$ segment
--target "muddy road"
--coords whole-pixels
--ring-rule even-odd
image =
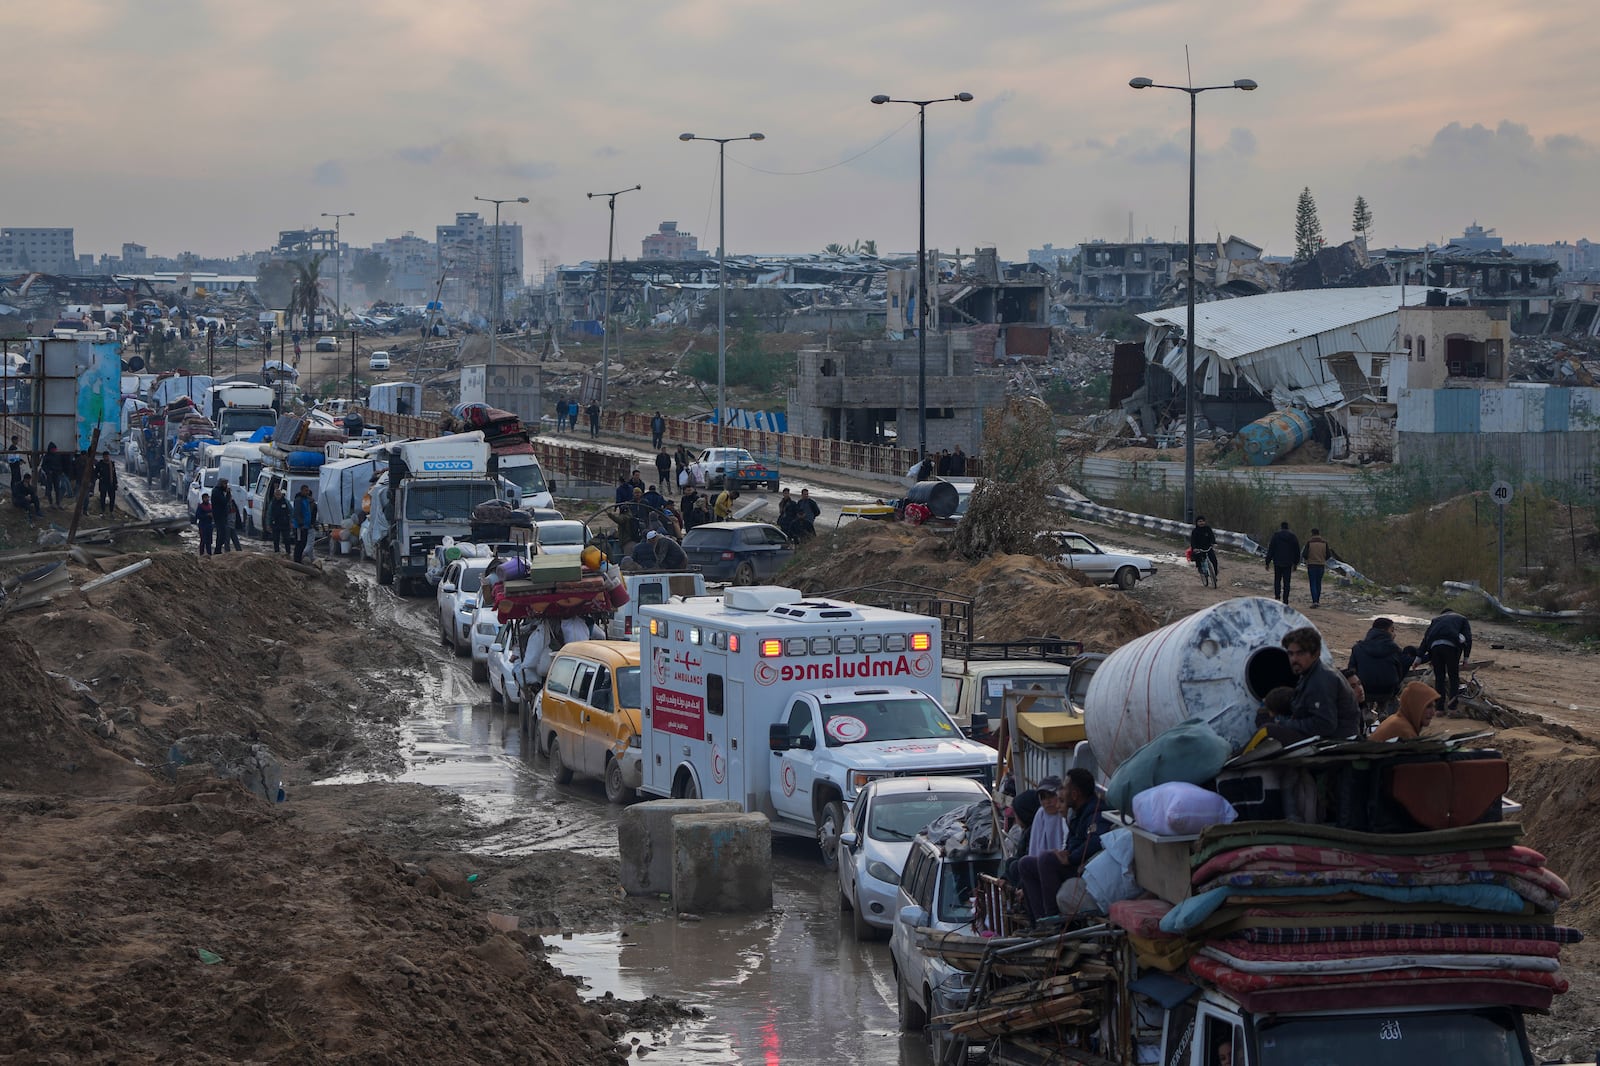
[[[419,858],[455,855],[458,869],[479,875],[485,901],[522,916],[524,928],[542,935],[551,964],[584,984],[583,997],[670,998],[702,1013],[662,1032],[634,1034],[651,1048],[650,1062],[732,1064],[761,1059],[790,1063],[929,1062],[922,1036],[902,1037],[897,1030],[894,983],[886,940],[859,944],[840,917],[836,876],[823,868],[812,841],[780,837],[774,846],[774,910],[762,915],[679,917],[663,901],[618,899],[616,815],[599,782],[580,777],[568,785],[555,784],[546,760],[525,749],[516,714],[490,702],[487,687],[471,681],[467,665],[439,644],[432,599],[401,599],[372,582],[369,566],[336,562],[364,585],[376,612],[392,621],[391,634],[408,643],[425,665],[394,682],[415,692],[397,735],[398,765],[302,782],[291,795],[308,824],[370,831]],[[529,881],[535,870],[564,883],[553,898],[541,899]]]

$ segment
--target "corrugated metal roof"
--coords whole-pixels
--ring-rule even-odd
[[[1368,353],[1390,352],[1397,344],[1398,311],[1403,297],[1406,306],[1423,306],[1429,289],[1417,286],[1385,286],[1379,287],[1309,290],[1275,293],[1206,303],[1196,306],[1197,365],[1202,375],[1202,388],[1210,394],[1218,390],[1220,363],[1267,397],[1277,390],[1317,390],[1334,382],[1324,357],[1341,352]],[[1140,314],[1140,318],[1154,326],[1183,331],[1187,308],[1180,306]],[[1181,347],[1169,350],[1160,363],[1181,382],[1185,376]],[[1456,288],[1443,291],[1455,296],[1468,290]],[[1147,352],[1154,350],[1151,340],[1147,340]],[[1312,396],[1303,394],[1296,399],[1307,400]]]

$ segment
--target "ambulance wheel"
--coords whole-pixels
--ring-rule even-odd
[[[732,578],[732,584],[742,586],[754,585],[756,581],[755,571],[752,563],[747,561],[739,564]]]
[[[633,790],[627,787],[623,779],[620,760],[613,758],[607,765],[604,782],[606,797],[609,803],[619,805],[626,804],[632,797]]]
[[[844,823],[844,813],[842,803],[833,799],[824,805],[818,823],[817,834],[824,867],[830,870],[836,869],[839,861],[838,844]]]
[[[570,783],[573,777],[573,771],[565,766],[562,761],[561,752],[558,741],[552,737],[549,741],[547,747],[547,757],[549,761],[552,775],[556,783],[564,785]]]

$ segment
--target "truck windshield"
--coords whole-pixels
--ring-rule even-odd
[[[1261,1022],[1258,1032],[1260,1066],[1302,1066],[1309,1063],[1361,1063],[1365,1066],[1411,1066],[1420,1061],[1450,1062],[1452,1066],[1522,1066],[1530,1060],[1513,1013],[1503,1007],[1469,1011],[1378,1012],[1352,1016],[1281,1017]]]
[[[827,747],[837,747],[847,743],[924,739],[949,739],[960,735],[936,702],[926,697],[858,701],[824,708],[824,728]]]
[[[251,433],[265,426],[275,426],[278,415],[270,409],[258,410],[224,409],[220,415],[219,430],[225,436],[240,432]]]
[[[623,708],[637,709],[641,706],[640,691],[640,668],[636,666],[617,669],[615,675],[618,698]]]
[[[469,520],[473,507],[496,498],[496,487],[490,482],[471,481],[460,483],[426,483],[409,486],[406,493],[405,517],[411,521]]]
[[[979,708],[987,714],[991,722],[997,724],[1004,712],[1004,693],[1006,689],[1028,689],[1037,687],[1064,696],[1068,694],[1069,678],[1064,667],[1063,672],[1057,676],[1041,675],[987,675],[982,678],[982,691]]]
[[[960,924],[971,922],[975,916],[973,901],[980,875],[999,876],[1002,859],[998,857],[942,863],[937,896],[937,922]]]
[[[523,496],[532,495],[546,491],[546,482],[540,467],[535,462],[526,465],[506,466],[503,461],[499,471],[500,476],[516,485]]]

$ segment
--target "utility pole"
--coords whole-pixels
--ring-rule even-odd
[[[339,213],[322,213],[322,217],[333,217],[335,221],[336,281],[336,297],[335,322],[339,321],[342,316],[342,240],[340,234],[340,223],[343,217],[353,217],[355,211]],[[314,326],[314,322],[308,325]]]
[[[614,249],[615,211],[616,197],[628,191],[637,191],[643,187],[637,184],[632,187],[607,193],[588,193],[587,198],[592,199],[599,195],[608,199],[609,220],[607,263],[602,308],[602,375],[599,401],[602,409],[606,409],[609,359],[609,314],[612,289],[612,276]]]
[[[493,203],[495,207],[493,245],[495,278],[491,304],[493,313],[490,331],[490,343],[489,364],[493,365],[496,361],[498,328],[500,323],[500,305],[503,292],[503,277],[500,261],[500,204],[513,202],[524,204],[529,203],[529,198],[525,196],[513,198],[497,199],[474,196],[476,201]]]

